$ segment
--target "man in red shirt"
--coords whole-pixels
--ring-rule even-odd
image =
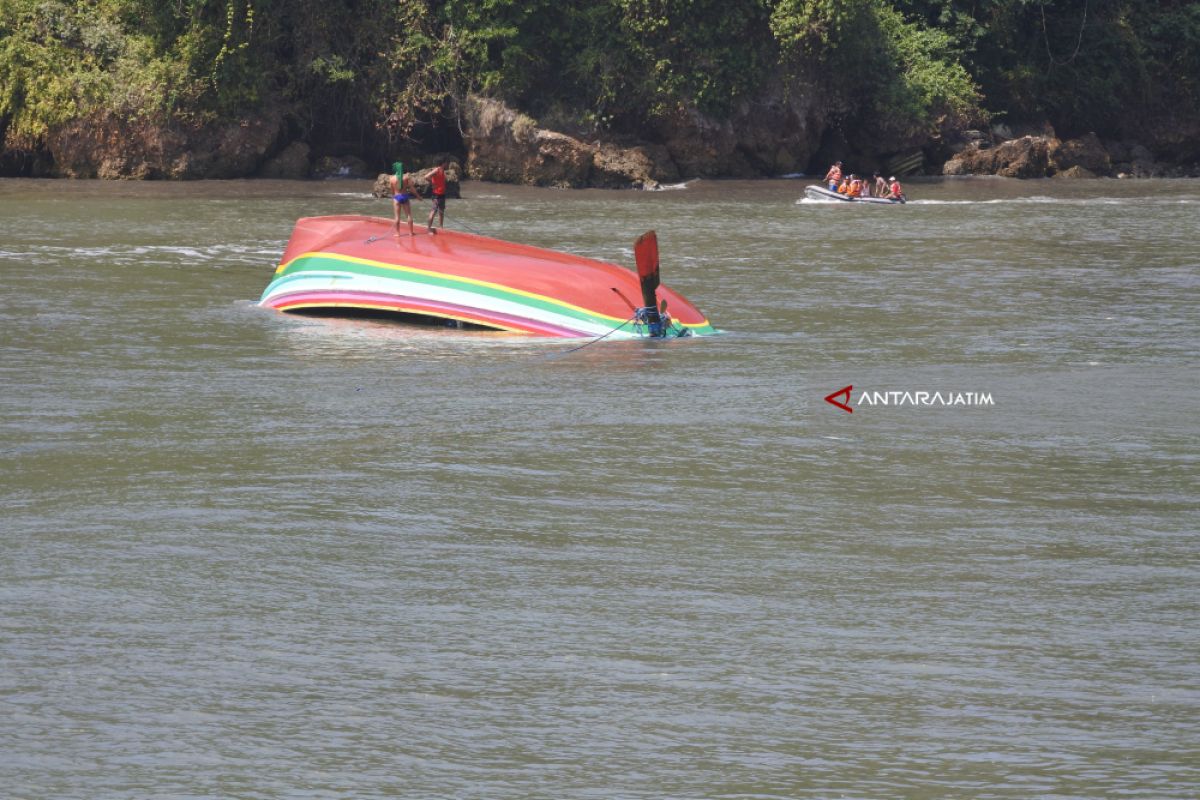
[[[430,233],[434,233],[433,222],[436,213],[438,219],[438,227],[444,227],[444,216],[446,197],[446,175],[445,170],[450,161],[444,159],[426,175],[431,183],[432,199],[432,206],[427,227]]]

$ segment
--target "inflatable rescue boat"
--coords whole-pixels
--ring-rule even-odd
[[[905,198],[878,197],[864,196],[854,197],[839,193],[818,185],[810,185],[805,188],[805,193],[808,198],[813,200],[880,204],[905,204]]]

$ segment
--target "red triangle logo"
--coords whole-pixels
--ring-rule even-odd
[[[853,385],[848,385],[826,396],[825,401],[849,413],[853,413],[853,409],[849,404],[851,400],[851,393],[853,389]],[[844,402],[834,398],[844,397]]]

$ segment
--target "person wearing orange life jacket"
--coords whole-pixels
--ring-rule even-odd
[[[843,162],[838,161],[830,167],[824,180],[828,187],[829,191],[837,191],[839,185],[843,179],[843,174],[842,170]]]
[[[889,195],[891,199],[903,201],[906,199],[901,185],[895,176],[891,176],[889,179]]]
[[[838,185],[836,191],[841,194],[845,195],[848,194],[850,182],[848,176],[843,176]]]
[[[850,180],[847,192],[846,191],[847,196],[857,198],[862,196],[863,182],[857,176],[852,174]]]

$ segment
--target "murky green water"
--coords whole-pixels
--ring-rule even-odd
[[[1194,798],[1200,791],[1200,497],[1200,291],[1200,182],[960,180],[909,184],[910,205],[878,208],[799,203],[804,181],[700,182],[662,193],[564,192],[467,183],[447,225],[630,264],[636,234],[658,230],[664,281],[694,300],[727,335],[708,339],[590,346],[277,315],[254,307],[297,216],[391,211],[364,183],[113,184],[0,180],[0,796],[16,798]],[[862,391],[989,393],[988,406],[863,406]],[[853,384],[851,415],[822,399]]]

